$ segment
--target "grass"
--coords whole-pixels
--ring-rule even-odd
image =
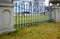
[[[48,20],[49,18],[48,14],[44,15],[38,14],[33,15],[31,14],[32,15],[27,16],[29,15],[25,16],[14,16],[14,24],[17,24],[15,23],[20,24],[27,23],[40,21]],[[17,19],[17,23],[16,21]]]
[[[46,23],[34,26],[28,26],[21,28],[16,27],[16,31],[15,32],[6,34],[0,35],[0,39],[60,39],[60,22],[56,23],[52,22],[53,23]]]

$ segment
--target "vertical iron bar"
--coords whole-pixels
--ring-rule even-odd
[[[16,27],[17,25],[17,15],[16,17],[17,13],[17,4],[16,2],[16,6],[15,10],[16,8],[16,13],[14,17],[15,17],[15,20],[14,20]]]
[[[18,17],[18,25],[20,28],[20,4],[18,7],[18,11],[19,10],[17,14],[18,14],[17,19]]]

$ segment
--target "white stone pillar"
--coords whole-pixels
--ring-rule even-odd
[[[13,10],[13,6],[14,8],[13,4],[8,2],[8,0],[3,0],[1,3],[1,0],[0,0],[1,4],[0,2],[0,34],[4,32],[10,32],[15,30],[14,27],[14,19],[13,12],[14,14]],[[4,1],[6,2],[3,2]]]
[[[52,15],[51,19],[53,19],[53,21],[58,22],[60,22],[60,7],[58,6],[54,6],[52,7],[53,11],[52,9]]]

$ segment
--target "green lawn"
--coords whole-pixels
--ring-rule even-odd
[[[35,22],[40,21],[49,20],[49,18],[48,14],[44,15],[39,14],[35,14],[35,15],[23,16],[14,16],[14,24],[19,23],[17,24],[21,23],[19,24],[26,23]],[[17,18],[17,23],[16,21]]]
[[[54,23],[46,23],[34,26],[28,26],[21,28],[16,28],[16,32],[11,33],[7,34],[0,35],[0,39],[60,39],[60,22],[56,23],[52,22]]]

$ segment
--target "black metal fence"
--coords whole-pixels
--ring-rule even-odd
[[[19,8],[17,9],[17,6],[16,6],[16,10],[15,10],[16,12],[14,13],[14,23],[16,26],[22,27],[22,26],[32,26],[33,25],[41,24],[42,23],[48,22],[50,20],[50,13],[46,12],[39,13],[39,12],[33,12],[33,13],[32,12],[26,12],[25,10],[24,12],[17,12],[18,10],[21,11],[21,7],[20,6],[18,6]],[[17,5],[17,4],[16,4]],[[38,10],[37,11],[38,11]]]
[[[19,14],[15,13],[18,15],[14,15],[14,24],[21,27],[22,26],[28,26],[35,25],[47,22],[49,20],[49,16],[48,13],[43,14],[39,13],[37,15],[37,13],[25,14]]]

